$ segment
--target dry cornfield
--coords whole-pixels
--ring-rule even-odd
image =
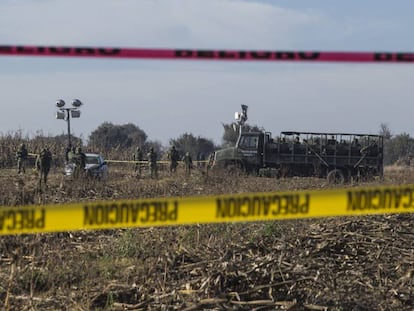
[[[254,223],[179,226],[175,227],[70,232],[2,237],[0,245],[0,302],[4,310],[411,310],[414,303],[414,241],[413,216],[409,214],[361,217],[349,217]],[[241,176],[233,177],[218,174],[208,175],[195,171],[187,179],[181,169],[175,177],[162,171],[158,180],[134,176],[133,166],[110,166],[110,175],[107,181],[74,182],[65,178],[60,167],[52,168],[48,189],[40,192],[37,186],[37,176],[32,172],[17,176],[15,169],[0,169],[1,205],[6,206],[114,199],[162,197],[327,188],[332,187],[323,180],[312,178],[273,179]],[[387,168],[383,184],[413,183],[414,173],[410,168]]]

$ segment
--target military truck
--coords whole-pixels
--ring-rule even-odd
[[[240,130],[238,139],[235,146],[216,151],[214,155],[213,167],[220,167],[232,171],[241,171],[256,174],[262,176],[269,176],[284,177],[295,176],[327,178],[329,182],[342,183],[354,179],[371,178],[376,176],[383,178],[383,136],[379,135],[347,133],[333,133],[286,131],[281,132],[279,137],[273,138],[271,132],[262,131],[254,132],[243,131],[243,125],[247,118],[247,106],[242,106],[243,112],[235,114]]]

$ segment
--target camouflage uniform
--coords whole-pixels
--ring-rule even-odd
[[[52,155],[48,148],[43,148],[40,153],[37,157],[35,165],[39,173],[39,184],[41,185],[43,179],[45,186],[47,183],[47,178],[50,170],[52,159]]]
[[[175,173],[178,165],[179,157],[178,151],[176,150],[175,146],[172,146],[172,147],[168,154],[168,158],[170,161],[170,173]]]
[[[70,153],[72,149],[71,145],[68,145],[65,150],[65,162],[68,163],[69,161],[69,153]]]
[[[134,152],[133,160],[136,161],[135,170],[135,171],[139,176],[141,173],[141,163],[140,163],[143,159],[143,155],[142,151],[140,147],[137,147],[135,154]]]
[[[184,162],[185,166],[185,171],[187,176],[188,176],[192,173],[191,172],[192,167],[193,169],[192,158],[189,152],[188,153],[187,151],[182,160]]]
[[[153,148],[151,146],[150,152],[147,154],[149,167],[150,177],[153,178],[157,178],[157,154],[155,153]]]
[[[212,168],[214,164],[214,158],[215,154],[216,153],[212,152],[209,157],[208,163],[207,166],[207,172],[212,169]]]
[[[73,163],[75,158],[76,151],[75,147],[73,147],[68,151],[67,158],[68,163]]]
[[[74,161],[75,165],[74,172],[74,178],[80,178],[85,173],[86,159],[86,155],[82,152],[81,147],[78,147],[74,156]]]
[[[25,144],[21,144],[19,149],[16,153],[17,162],[18,174],[23,173],[25,173],[25,169],[28,155],[28,151],[26,148]]]

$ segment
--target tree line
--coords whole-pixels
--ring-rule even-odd
[[[138,145],[146,153],[152,146],[161,159],[165,159],[169,148],[174,145],[182,156],[188,151],[194,159],[201,157],[206,160],[210,154],[219,148],[234,146],[238,137],[239,129],[237,125],[223,123],[223,132],[221,144],[217,145],[210,139],[190,133],[184,133],[175,138],[170,138],[168,147],[156,140],[150,140],[144,130],[132,123],[120,125],[109,122],[104,122],[91,132],[86,143],[81,137],[71,136],[72,144],[76,146],[82,146],[85,151],[100,152],[108,159],[131,160]],[[33,137],[24,137],[21,130],[13,133],[0,134],[0,168],[11,167],[16,163],[15,154],[21,143],[25,143],[30,153],[38,153],[43,147],[48,146],[51,152],[57,156],[54,161],[57,166],[63,164],[65,150],[67,146],[67,134],[53,136],[45,135],[39,130]],[[407,133],[393,134],[387,124],[382,123],[379,128],[379,134],[384,135],[384,164],[388,165],[396,163],[409,164],[414,156],[414,139]],[[257,131],[262,130],[256,125],[244,124],[244,131]]]
[[[389,127],[386,123],[382,123],[379,130],[379,134],[384,136],[384,165],[389,165],[397,163],[410,165],[411,160],[414,159],[414,139],[409,134],[404,132],[399,134],[394,135],[391,131]]]

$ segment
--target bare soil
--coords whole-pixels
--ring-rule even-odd
[[[179,226],[175,227],[94,231],[84,231],[0,237],[0,304],[4,310],[414,310],[414,218],[413,214],[391,215],[382,216],[333,218],[253,223]],[[111,167],[110,178],[103,182],[75,182],[64,178],[58,168],[51,173],[48,189],[39,192],[36,176],[30,172],[23,176],[17,176],[14,170],[0,170],[0,185],[2,189],[0,205],[5,206],[110,199],[202,195],[232,193],[331,188],[324,180],[309,178],[279,179],[203,174],[197,171],[188,179],[180,171],[176,177],[161,172],[159,179],[137,178],[131,171],[121,167]],[[408,168],[393,167],[386,170],[385,180],[381,184],[414,183],[414,172]],[[349,187],[380,184],[375,182],[345,185]]]

